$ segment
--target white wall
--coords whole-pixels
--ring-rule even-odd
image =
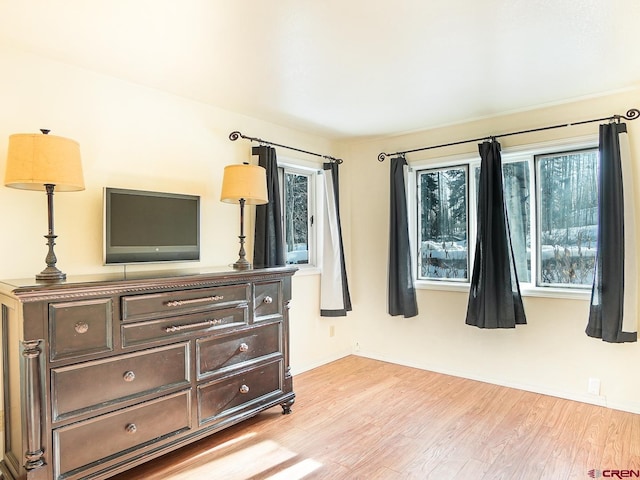
[[[55,232],[58,236],[56,250],[59,268],[70,276],[87,273],[120,271],[122,266],[102,266],[102,188],[108,186],[196,194],[201,196],[202,260],[198,263],[147,266],[152,269],[228,265],[238,258],[239,208],[219,201],[222,174],[224,165],[258,160],[251,156],[251,143],[245,140],[231,142],[228,138],[230,131],[239,130],[246,135],[260,137],[307,150],[331,154],[333,146],[328,140],[73,67],[0,46],[0,172],[4,173],[8,136],[14,133],[38,133],[40,128],[48,128],[54,134],[71,138],[80,143],[86,186],[86,191],[55,194]],[[43,235],[47,233],[46,198],[44,193],[0,187],[0,213],[4,228],[0,240],[0,278],[30,278],[42,270],[47,249]],[[351,335],[347,328],[335,328],[335,337],[329,337],[329,325],[337,322],[319,317],[319,275],[295,275],[293,281],[294,302],[291,311],[291,361],[293,372],[299,372],[349,353]],[[253,231],[251,214],[245,231]],[[316,156],[303,160],[316,162]]]
[[[386,294],[388,230],[389,160],[379,164],[376,157],[381,151],[393,152],[496,134],[608,116],[615,113],[624,113],[631,107],[640,107],[640,89],[628,92],[427,131],[380,139],[355,141],[343,144],[342,154],[361,174],[347,176],[346,190],[350,196],[350,211],[352,282],[356,336],[361,355],[422,368],[619,408],[640,413],[640,383],[636,381],[640,355],[640,344],[609,344],[587,337],[584,332],[588,315],[588,301],[526,297],[524,301],[528,323],[513,330],[483,330],[465,325],[468,293],[427,290],[417,291],[419,315],[413,318],[392,317],[387,314]],[[598,133],[597,123],[588,125],[500,139],[504,149],[516,145]],[[468,152],[477,153],[477,144],[472,143],[407,155],[409,162]],[[628,122],[636,180],[640,180],[640,120]],[[589,377],[601,379],[601,396],[586,394]]]

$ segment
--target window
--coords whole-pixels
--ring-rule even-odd
[[[316,209],[318,204],[316,197],[318,171],[314,169],[299,166],[281,165],[279,169],[279,176],[282,201],[282,212],[285,247],[286,263],[300,266],[309,265],[315,266],[317,261],[316,223],[317,219]]]
[[[419,236],[418,256],[420,260],[419,269],[419,278],[430,279],[468,280],[468,256],[467,191],[468,166],[457,166],[456,167],[419,171],[417,177],[418,190]]]
[[[597,238],[597,168],[598,150],[586,150],[536,156],[537,173],[540,193],[538,203],[539,267],[539,283],[543,285],[558,286],[571,286],[576,285],[591,286],[593,282],[595,254]]]
[[[591,142],[586,145],[543,147],[512,152],[503,152],[503,190],[517,274],[521,285],[532,287],[588,288],[592,285],[597,234],[597,148]],[[433,168],[414,167],[416,194],[416,237],[417,280],[469,283],[475,245],[477,199],[480,165],[479,157]]]

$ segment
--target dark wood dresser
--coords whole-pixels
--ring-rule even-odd
[[[289,363],[289,303],[291,299],[291,278],[297,269],[286,267],[241,271],[215,271],[153,272],[119,275],[72,278],[61,284],[38,284],[8,281],[0,283],[4,417],[4,452],[0,471],[19,480],[104,479],[213,433],[278,404],[288,414],[294,399]]]

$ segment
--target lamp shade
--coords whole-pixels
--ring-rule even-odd
[[[263,204],[268,203],[268,195],[266,181],[266,171],[263,167],[247,164],[225,166],[224,171],[221,196],[220,201],[228,203],[237,203],[243,198],[246,204]]]
[[[72,191],[85,190],[80,153],[79,144],[73,140],[58,136],[42,134],[15,134],[9,136],[9,142],[5,178],[5,185],[12,188],[32,190],[45,190],[45,185],[55,185],[56,191]]]

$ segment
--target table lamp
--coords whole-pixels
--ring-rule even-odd
[[[246,255],[244,245],[245,241],[244,228],[244,208],[245,204],[263,204],[268,203],[268,195],[266,181],[266,170],[262,167],[245,163],[243,164],[226,166],[224,170],[221,196],[220,201],[228,203],[240,203],[240,244],[239,259],[233,264],[233,268],[237,270],[246,270],[251,268],[251,264],[246,260],[245,255]]]
[[[67,276],[56,267],[57,259],[54,252],[55,243],[53,197],[54,189],[59,192],[85,190],[80,153],[79,144],[73,140],[48,134],[50,130],[41,130],[42,134],[18,134],[10,135],[9,141],[5,179],[5,185],[11,188],[46,191],[48,208],[48,234],[44,236],[47,240],[48,250],[45,261],[47,266],[42,272],[36,275],[36,281],[63,281]]]

